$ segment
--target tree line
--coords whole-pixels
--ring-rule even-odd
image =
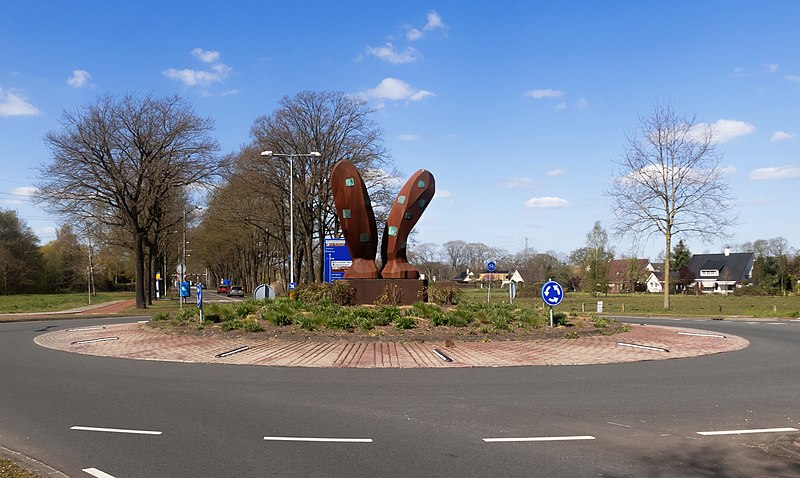
[[[345,158],[356,165],[367,183],[378,223],[382,223],[397,192],[399,172],[383,142],[382,133],[365,101],[339,92],[302,92],[282,99],[274,111],[253,120],[249,141],[236,152],[220,156],[211,119],[198,116],[188,102],[178,96],[105,95],[77,110],[63,112],[59,128],[46,134],[44,140],[51,152],[51,162],[41,166],[36,201],[72,227],[57,239],[73,234],[86,248],[89,263],[94,252],[116,251],[119,259],[131,263],[138,308],[153,301],[154,275],[173,276],[172,270],[186,259],[188,272],[213,284],[226,277],[250,289],[261,283],[288,283],[289,270],[297,270],[299,282],[320,282],[324,272],[323,238],[339,236],[339,224],[331,198],[329,175],[333,164]],[[630,137],[607,194],[614,204],[615,232],[641,242],[654,235],[664,237],[665,282],[676,271],[673,239],[679,237],[718,237],[735,221],[728,216],[731,202],[711,130],[680,114],[670,105],[656,105],[651,114],[640,118],[640,128]],[[527,251],[512,254],[481,244],[455,240],[440,245],[413,243],[408,252],[427,275],[450,278],[469,268],[479,271],[488,258],[494,258],[502,268],[518,269],[532,281],[555,278],[575,289],[601,293],[607,284],[605,267],[615,254],[599,221],[587,235],[586,245],[565,255]],[[787,244],[785,250],[758,255],[759,282],[773,279],[782,292],[793,286],[793,257]],[[21,272],[20,261],[35,263],[37,254],[0,249],[0,277],[7,292],[18,291],[37,267]],[[52,288],[69,287],[51,280]],[[663,302],[669,307],[668,287]]]

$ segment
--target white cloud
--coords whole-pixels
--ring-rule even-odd
[[[749,178],[755,180],[789,179],[797,178],[800,177],[800,165],[788,165],[790,166],[769,167],[753,169],[749,174]]]
[[[433,92],[426,90],[419,90],[412,87],[404,81],[394,78],[384,78],[377,86],[362,93],[362,95],[368,98],[395,100],[403,100],[418,101],[431,96],[435,96]]]
[[[537,184],[535,180],[527,177],[513,177],[506,180],[499,185],[500,188],[507,189],[529,189],[533,187]]]
[[[446,189],[441,189],[443,190],[436,190],[434,196],[434,198],[450,198],[454,196],[454,195],[451,191]]]
[[[423,32],[416,28],[411,28],[406,32],[406,37],[408,41],[415,41],[420,39],[424,36]]]
[[[553,208],[566,207],[571,204],[566,200],[558,197],[532,197],[525,203],[525,207],[530,208]]]
[[[770,141],[775,142],[787,140],[792,139],[796,136],[795,135],[781,131],[775,131],[772,136],[771,135]]]
[[[764,67],[767,72],[771,73],[775,73],[779,68],[779,64],[775,63],[771,63],[769,64],[765,64]]]
[[[197,58],[204,63],[214,63],[218,61],[220,57],[220,53],[218,51],[204,50],[200,48],[196,48],[191,51],[191,54]]]
[[[215,83],[221,83],[231,75],[232,68],[225,64],[219,61],[221,55],[216,51],[209,51],[196,48],[190,53],[202,62],[210,65],[207,69],[203,70],[170,68],[162,72],[165,77],[182,82],[185,86],[206,88]]]
[[[580,110],[582,110],[588,108],[589,104],[588,100],[584,99],[585,98],[580,98],[576,104],[576,108]]]
[[[545,174],[549,177],[558,176],[566,174],[566,171],[562,169],[554,169],[549,171]]]
[[[26,187],[18,187],[12,190],[11,194],[28,198],[34,195],[37,190],[38,189],[32,186],[28,186]]]
[[[565,94],[560,90],[551,89],[534,89],[524,93],[524,96],[534,98],[532,99],[555,98],[561,97]]]
[[[0,87],[0,117],[15,116],[35,116],[41,113],[40,111],[23,97],[15,94]]]
[[[425,31],[432,31],[438,29],[444,29],[445,25],[442,20],[440,15],[435,11],[431,10],[427,15],[427,22],[423,29]]]
[[[734,120],[721,119],[712,124],[704,123],[699,123],[693,126],[689,131],[689,135],[697,139],[701,139],[710,127],[713,140],[718,143],[723,143],[728,142],[739,137],[747,135],[755,131],[755,126],[742,121]]]
[[[71,87],[76,88],[80,88],[86,86],[88,86],[91,79],[91,75],[87,71],[83,70],[73,70],[73,75],[67,80],[67,84]]]
[[[407,134],[400,134],[398,138],[402,141],[417,141],[419,138],[419,136],[415,134],[405,133]]]
[[[800,75],[790,74],[792,75],[788,75],[784,76],[784,78],[786,81],[795,82],[800,82]]]
[[[386,43],[385,45],[378,47],[366,46],[367,54],[375,57],[392,64],[400,64],[411,63],[417,60],[421,57],[419,51],[414,48],[409,46],[405,50],[401,52],[391,43]]]

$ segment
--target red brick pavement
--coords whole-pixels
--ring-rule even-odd
[[[298,367],[371,368],[422,368],[495,367],[537,365],[575,365],[613,363],[693,357],[739,350],[747,347],[750,343],[741,337],[698,330],[673,327],[630,325],[630,332],[609,336],[600,336],[571,339],[555,339],[520,341],[458,342],[448,348],[444,342],[338,342],[295,341],[275,338],[266,340],[243,336],[238,338],[217,338],[164,333],[141,323],[60,330],[40,335],[34,340],[41,346],[76,353],[134,359],[202,363],[217,363]],[[621,346],[619,342],[667,349],[668,352]],[[438,349],[454,360],[448,363],[435,354],[432,349]],[[217,356],[241,347],[248,349],[226,356]],[[685,335],[678,332],[709,335]],[[92,342],[98,339],[111,339]]]

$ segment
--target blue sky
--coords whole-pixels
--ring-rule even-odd
[[[336,91],[363,95],[369,100],[395,162],[408,175],[422,167],[436,176],[438,194],[416,228],[419,241],[438,243],[459,239],[517,252],[525,247],[566,253],[585,244],[585,236],[597,219],[610,231],[612,217],[608,200],[602,194],[631,134],[656,103],[668,103],[716,129],[740,223],[729,235],[709,244],[687,240],[693,252],[718,252],[727,245],[781,236],[799,248],[798,187],[800,176],[800,55],[797,26],[800,2],[675,1],[495,2],[254,1],[242,2],[47,2],[33,1],[5,4],[0,27],[0,208],[15,209],[45,242],[53,239],[57,221],[28,202],[39,164],[51,161],[41,137],[57,127],[61,112],[78,108],[106,93],[180,94],[191,102],[199,114],[216,120],[215,135],[227,153],[248,142],[252,120],[275,109],[279,98],[305,90]],[[654,259],[663,248],[663,240],[650,243],[637,255]],[[628,241],[613,241],[618,254],[630,254]]]

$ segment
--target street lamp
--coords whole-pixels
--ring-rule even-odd
[[[290,172],[290,286],[294,286],[294,251],[293,200],[293,157],[322,157],[321,153],[316,151],[312,151],[308,153],[274,153],[273,151],[267,150],[260,153],[261,156],[265,156],[284,157],[289,158]]]

